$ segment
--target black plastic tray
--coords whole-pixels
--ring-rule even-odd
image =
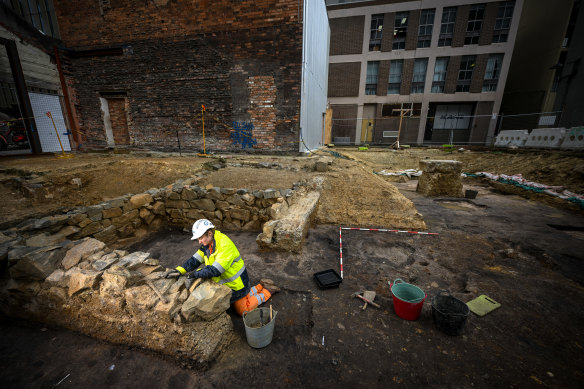
[[[331,288],[338,287],[342,280],[339,274],[333,269],[329,269],[321,272],[314,273],[314,277],[320,289],[327,289]]]

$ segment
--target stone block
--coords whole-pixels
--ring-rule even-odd
[[[147,260],[150,258],[150,253],[143,252],[134,252],[123,257],[119,261],[119,265],[127,268],[130,270],[138,269],[137,268],[144,264],[148,264]]]
[[[197,316],[208,321],[215,319],[218,316],[226,311],[230,306],[229,302],[232,292],[230,288],[207,280],[197,287],[183,304],[181,309],[182,315],[189,321],[193,321]]]
[[[181,194],[181,199],[189,201],[190,200],[194,200],[198,198],[197,194],[194,191],[189,188],[183,188],[183,190]]]
[[[215,204],[217,209],[223,211],[229,208],[230,206],[230,204],[226,201],[217,201]]]
[[[182,200],[167,200],[165,205],[166,205],[167,210],[169,208],[183,209],[190,208],[190,205],[188,201]],[[195,200],[195,204],[198,201],[202,201],[200,200]]]
[[[208,191],[205,197],[208,199],[215,200],[223,200],[224,198],[223,194],[221,192],[220,188],[219,188],[214,187],[209,190]]]
[[[147,205],[153,202],[153,199],[151,195],[146,193],[142,193],[144,194],[138,194],[131,197],[129,201],[131,205],[134,209]]]
[[[34,280],[42,281],[43,280],[56,270],[63,259],[67,249],[57,246],[45,247],[28,252],[18,259],[15,265],[11,266],[8,270],[12,279]]]
[[[159,215],[164,215],[165,211],[165,205],[163,202],[159,201],[157,201],[153,206],[152,211],[154,214]]]
[[[240,195],[236,194],[235,194],[226,198],[226,201],[231,204],[234,205],[239,206],[241,207],[246,205],[244,200],[242,199]]]
[[[122,208],[118,207],[113,208],[105,209],[103,211],[103,217],[106,218],[113,218],[118,217],[122,215]]]
[[[150,311],[158,302],[159,298],[157,294],[147,285],[133,287],[125,290],[126,307],[130,313],[140,316],[146,312]]]
[[[195,207],[201,210],[208,211],[215,211],[216,207],[215,208],[215,204],[212,199],[203,198],[205,199],[195,200],[193,202],[195,205]]]
[[[69,250],[67,252],[65,256],[62,261],[62,266],[67,270],[76,265],[83,259],[85,259],[91,255],[101,250],[105,247],[105,243],[95,239],[91,238],[84,240],[80,243]]]
[[[105,228],[101,231],[97,233],[94,234],[94,238],[100,241],[108,243],[114,242],[117,238],[117,230],[115,226],[113,225],[109,225],[109,226]]]
[[[250,220],[250,212],[247,210],[238,208],[234,208],[229,211],[229,213],[232,219],[237,219],[246,222]]]
[[[69,282],[69,296],[72,296],[81,292],[87,289],[93,289],[97,287],[101,278],[102,272],[97,271],[85,270],[79,270],[71,275]]]
[[[423,174],[419,177],[416,191],[426,196],[436,196],[459,197],[463,197],[463,187],[461,175],[462,167],[462,163],[458,161],[446,160],[421,160],[420,167]]]

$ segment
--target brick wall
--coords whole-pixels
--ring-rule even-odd
[[[276,8],[271,1],[249,2],[215,1],[156,1],[158,8],[154,7],[154,2],[130,1],[129,5],[111,2],[111,7],[100,16],[98,1],[58,1],[55,5],[65,45],[79,49],[89,49],[120,45],[127,46],[123,55],[71,57],[66,60],[68,80],[72,85],[76,115],[80,128],[86,136],[86,146],[106,147],[104,126],[98,99],[102,92],[126,93],[130,144],[136,147],[178,150],[177,131],[183,150],[198,152],[203,149],[201,111],[201,105],[205,104],[205,145],[207,150],[240,150],[246,146],[234,140],[232,122],[252,122],[257,139],[253,149],[292,151],[298,150],[302,47],[302,25],[296,22],[298,18],[297,2],[281,1]],[[263,85],[269,85],[265,95],[250,87],[250,80],[258,80]],[[257,104],[261,99],[272,104]],[[235,18],[235,11],[242,13]]]
[[[257,143],[257,148],[269,148],[276,142],[276,133],[275,129],[276,113],[275,103],[276,97],[276,88],[273,76],[258,76],[249,78],[250,102],[251,102],[249,112],[251,117],[252,123],[265,123],[260,128],[254,128],[252,133]]]
[[[409,59],[404,59],[402,73],[400,92],[401,95],[406,95],[410,94],[411,85],[412,81],[414,64],[415,59],[411,58]]]
[[[422,12],[419,10],[413,10],[409,12],[408,27],[406,38],[405,46],[405,50],[415,50],[417,45],[417,41],[419,29],[420,13]]]
[[[331,63],[329,66],[328,93],[328,97],[355,97],[359,95],[359,87],[361,63],[359,62],[354,62],[350,63]]]
[[[380,61],[378,72],[378,76],[377,93],[378,96],[383,96],[387,95],[390,61]],[[380,110],[382,108],[379,108],[378,111]]]
[[[481,33],[479,37],[479,45],[488,45],[492,43],[492,39],[498,10],[499,3],[487,3],[485,9],[484,18],[482,26]]]
[[[482,91],[482,87],[488,59],[489,55],[487,54],[480,54],[476,56],[475,65],[472,76],[470,88],[470,93],[479,93]]]
[[[392,51],[393,35],[393,31],[395,23],[395,13],[385,13],[384,16],[384,26],[382,35],[381,52],[387,52]]]
[[[128,131],[127,114],[127,98],[107,98],[108,106],[115,145],[130,145],[130,140]]]
[[[444,93],[451,94],[455,93],[459,69],[460,69],[460,64],[462,57],[460,56],[451,56],[449,60],[446,78],[444,90]]]
[[[302,22],[302,3],[295,0],[270,0],[248,1],[218,0],[165,0],[147,1],[143,0],[107,1],[109,7],[100,7],[101,0],[54,0],[54,4],[62,39],[67,47],[83,47],[106,46],[140,40],[146,38],[160,40],[182,37],[202,33],[211,34],[251,28],[270,28],[286,24],[297,24]]]
[[[363,50],[364,28],[365,16],[355,16],[351,17],[335,18],[329,20],[331,32],[330,51],[330,55],[361,54]]]
[[[470,10],[470,5],[465,5],[457,7],[456,19],[454,27],[452,42],[452,47],[460,47],[464,46],[464,43],[468,21],[468,18]]]
[[[352,142],[355,136],[356,121],[358,109],[358,105],[332,105],[331,107],[333,111],[333,118],[332,135],[333,143],[335,137],[350,137]]]

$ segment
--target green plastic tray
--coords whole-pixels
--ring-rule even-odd
[[[470,301],[466,303],[470,310],[477,315],[481,317],[498,308],[502,305],[485,295],[481,295],[475,299]]]

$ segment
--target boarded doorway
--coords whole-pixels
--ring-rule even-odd
[[[361,143],[371,143],[373,138],[375,120],[376,108],[376,104],[366,104],[363,108],[363,114],[361,130],[361,140],[360,138]]]
[[[129,146],[130,142],[130,139],[128,127],[128,108],[127,97],[118,95],[114,96],[103,95],[100,98],[101,108],[104,122],[104,126],[107,145],[109,147]]]

